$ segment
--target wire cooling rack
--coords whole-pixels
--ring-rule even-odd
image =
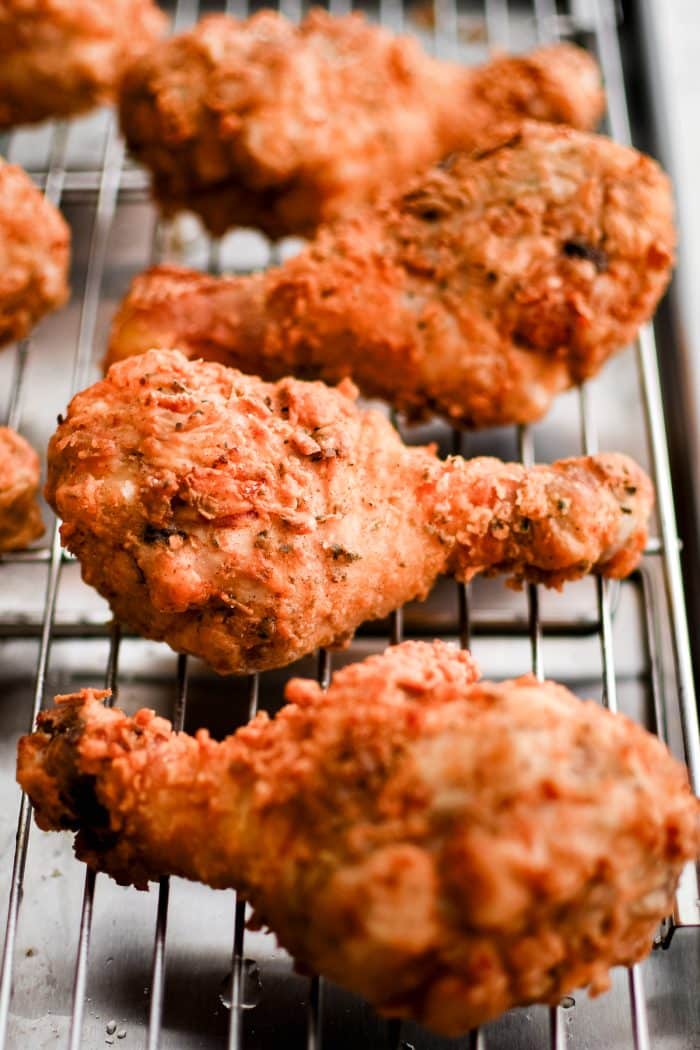
[[[16,833],[4,837],[8,908],[0,984],[0,1047],[103,1046],[267,1048],[373,1046],[438,1050],[448,1043],[412,1026],[381,1022],[356,1000],[324,981],[292,976],[289,962],[268,937],[245,932],[246,905],[232,896],[163,879],[153,900],[112,886],[68,859],[66,842],[55,853],[31,828],[30,806],[21,798]],[[588,387],[564,397],[542,425],[464,437],[440,426],[404,432],[409,442],[437,438],[444,451],[486,452],[529,461],[598,450],[602,428],[608,445],[632,451],[652,468],[658,493],[658,528],[639,571],[622,585],[589,580],[554,598],[531,585],[522,597],[508,595],[499,582],[443,583],[425,605],[401,609],[386,623],[368,625],[342,657],[322,651],[300,668],[326,685],[333,667],[409,637],[440,635],[474,647],[485,671],[496,677],[532,669],[541,678],[547,673],[644,720],[687,759],[696,793],[700,787],[700,745],[654,336],[647,327],[635,347]],[[64,209],[74,230],[73,304],[0,361],[0,397],[5,397],[5,419],[43,447],[68,396],[96,378],[110,312],[130,277],[150,262],[172,257],[216,271],[269,265],[294,250],[294,244],[271,245],[246,232],[211,244],[186,221],[159,227],[147,200],[147,177],[129,162],[110,113],[0,138],[0,151],[25,164],[50,200]],[[276,708],[283,680],[300,669],[230,681],[214,679],[195,661],[169,656],[163,646],[122,636],[103,603],[78,582],[76,565],[60,548],[56,523],[50,519],[47,543],[0,559],[0,683],[19,720],[10,730],[5,789],[14,814],[18,792],[11,780],[13,744],[55,690],[104,680],[128,707],[147,702],[169,714],[175,726],[209,724],[224,733],[263,707]],[[392,29],[417,31],[426,47],[443,58],[482,62],[493,46],[517,50],[564,37],[588,44],[600,59],[608,94],[608,131],[621,142],[632,141],[617,16],[612,0],[589,0],[564,11],[551,0],[520,4],[489,0],[482,4],[440,0],[407,8],[397,0],[382,0],[366,13]],[[695,1022],[688,940],[680,933],[671,948],[617,981],[602,1010],[582,997],[550,1010],[516,1011],[462,1042],[475,1050],[525,1046],[630,1046],[644,1050],[661,1036],[664,1046],[693,1046]],[[687,871],[675,914],[658,936],[667,946],[674,930],[700,924],[695,871]],[[175,28],[185,28],[204,12],[225,6],[181,0],[173,8]],[[292,19],[304,13],[298,0],[284,0],[279,8]],[[330,11],[340,15],[351,8],[341,0],[330,0]],[[219,970],[212,974],[206,947],[212,941]],[[244,3],[229,3],[226,8],[240,17],[248,13]],[[674,994],[664,1008],[660,992],[672,986]],[[52,874],[70,886],[57,892]]]

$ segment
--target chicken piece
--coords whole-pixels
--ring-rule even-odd
[[[300,255],[263,274],[218,278],[179,268],[161,266],[137,278],[114,320],[107,363],[156,347],[178,347],[191,356],[218,360],[271,380],[289,374],[335,382],[349,375],[367,396],[383,398],[414,419],[436,412],[457,425],[473,427],[534,421],[544,414],[555,394],[597,373],[609,355],[626,345],[652,314],[670,278],[675,238],[669,181],[653,160],[605,138],[531,122],[513,137],[482,153],[457,155],[424,176],[392,204],[365,211],[322,232]]]
[[[311,233],[319,223],[334,219],[373,198],[387,186],[401,187],[409,177],[453,150],[474,148],[493,126],[526,117],[593,128],[602,113],[603,94],[596,62],[582,50],[567,44],[543,48],[523,57],[501,57],[476,70],[430,58],[415,39],[370,25],[358,13],[337,18],[317,8],[298,27],[274,11],[265,10],[244,21],[225,15],[206,16],[196,27],[157,46],[131,67],[122,84],[120,107],[122,129],[133,154],[152,171],[154,194],[167,215],[185,207],[195,211],[214,234],[220,235],[232,226],[256,226],[272,237]]]
[[[648,953],[658,921],[669,913],[682,865],[700,852],[700,805],[690,792],[686,772],[660,741],[630,720],[578,699],[562,686],[527,676],[500,684],[480,682],[470,655],[440,643],[409,642],[336,673],[326,694],[312,681],[293,679],[286,688],[287,707],[271,722],[264,713],[221,743],[202,730],[194,737],[173,733],[170,723],[144,709],[131,718],[98,702],[108,694],[90,690],[57,699],[59,705],[39,716],[37,731],[19,743],[18,781],[29,794],[41,829],[77,829],[76,853],[93,868],[142,887],[168,873],[240,890],[255,908],[254,922],[269,925],[304,970],[318,972],[362,995],[385,1015],[413,1018],[446,1035],[458,1035],[514,1006],[535,1002],[553,1003],[576,988],[589,984],[594,994],[608,988],[610,967],[634,962]]]
[[[627,457],[608,453],[530,469],[489,458],[437,460],[433,448],[407,447],[382,414],[358,409],[349,383],[336,390],[287,378],[273,385],[213,363],[191,362],[176,351],[153,351],[113,366],[106,378],[75,397],[50,443],[46,497],[62,519],[62,541],[81,561],[83,578],[108,600],[116,618],[143,636],[167,641],[175,650],[199,655],[220,673],[239,673],[285,665],[320,646],[342,646],[364,620],[383,617],[406,601],[425,597],[440,572],[466,581],[479,572],[499,572],[556,586],[593,570],[615,578],[629,573],[639,560],[653,497],[648,477]]]
[[[47,201],[20,167],[5,163],[0,157],[0,346],[24,338],[42,316],[64,304],[69,292],[67,281],[70,252],[70,231],[57,209]]]
[[[41,121],[51,117],[66,117],[114,100],[118,83],[128,63],[145,52],[162,33],[167,19],[152,0],[0,0],[0,128]]]
[[[0,427],[0,552],[21,549],[40,536],[44,530],[41,514],[36,498],[39,486],[40,469],[39,458],[34,450],[19,434],[7,427]]]

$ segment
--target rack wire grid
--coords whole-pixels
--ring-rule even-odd
[[[245,932],[246,905],[234,895],[164,878],[154,895],[116,887],[72,860],[69,837],[32,833],[30,807],[13,782],[14,744],[52,694],[105,680],[128,711],[146,703],[169,715],[177,728],[207,724],[220,736],[251,717],[259,706],[279,707],[282,683],[292,674],[315,673],[324,685],[335,667],[408,637],[441,636],[472,646],[486,674],[546,673],[651,725],[688,763],[695,792],[700,788],[700,745],[654,335],[649,326],[631,348],[589,386],[561,397],[547,420],[537,426],[472,435],[452,434],[440,423],[403,432],[408,441],[438,440],[443,450],[535,459],[597,450],[603,429],[608,446],[632,451],[650,466],[657,486],[658,526],[639,571],[622,585],[589,579],[553,596],[531,585],[521,597],[490,580],[466,586],[443,582],[425,605],[410,605],[386,622],[367,626],[344,654],[319,653],[294,668],[241,680],[218,679],[197,662],[141,639],[123,636],[102,601],[79,582],[78,567],[60,548],[57,525],[46,508],[49,542],[0,559],[0,721],[4,743],[0,841],[8,906],[0,986],[0,1049],[63,1045],[72,1050],[113,1044],[157,1048],[349,1047],[354,1046],[439,1050],[449,1044],[411,1024],[381,1021],[360,1001],[322,980],[301,978],[269,934]],[[213,244],[187,219],[160,225],[148,200],[148,177],[130,163],[110,112],[0,137],[0,151],[25,165],[51,201],[62,207],[74,227],[73,304],[0,360],[0,391],[6,398],[5,419],[43,448],[67,397],[97,377],[108,319],[131,276],[150,262],[170,257],[211,269],[247,270],[282,260],[296,244],[269,245],[256,234],[241,231]],[[611,993],[599,1000],[568,996],[558,1008],[517,1010],[460,1042],[473,1050],[526,1047],[698,1047],[698,934],[698,905],[697,871],[689,867],[679,892],[676,913],[659,931],[659,950],[644,964],[616,976]],[[548,0],[509,5],[505,0],[436,0],[405,9],[399,0],[381,0],[365,13],[394,30],[413,29],[428,49],[445,58],[482,62],[492,47],[518,50],[566,36],[592,48],[603,69],[608,95],[607,130],[622,143],[632,141],[614,0],[585,0],[565,9]],[[183,29],[216,5],[180,0],[172,8],[174,29]],[[280,9],[294,20],[303,15],[301,0],[281,0]],[[244,0],[225,5],[236,16],[249,13]],[[351,9],[346,0],[329,0],[333,14]]]

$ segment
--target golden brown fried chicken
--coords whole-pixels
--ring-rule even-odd
[[[70,232],[60,213],[40,192],[20,167],[5,163],[0,157],[0,346],[24,338],[43,315],[63,305],[69,295],[67,280],[70,251]]]
[[[593,570],[609,576],[624,576],[638,563],[653,494],[647,477],[629,458],[611,453],[528,469],[491,458],[438,460],[432,448],[407,448],[382,414],[357,409],[349,383],[337,390],[288,378],[272,385],[214,363],[192,362],[176,351],[152,351],[113,366],[107,378],[75,397],[50,444],[46,497],[63,520],[62,541],[81,561],[84,579],[108,599],[116,618],[146,637],[167,641],[174,649],[199,655],[220,673],[242,673],[286,664],[320,646],[342,646],[364,620],[382,617],[410,599],[425,597],[440,572],[466,580],[480,572],[502,572],[555,586]]]
[[[119,81],[128,63],[149,49],[163,31],[166,19],[152,0],[0,0],[0,127],[40,121],[50,117],[67,117],[113,100]]]
[[[531,122],[515,136],[480,154],[457,156],[420,178],[402,198],[326,229],[300,255],[261,275],[216,278],[180,268],[159,267],[136,279],[114,322],[107,363],[156,346],[179,347],[191,356],[219,360],[270,380],[289,374],[335,382],[349,375],[368,396],[384,398],[413,418],[435,412],[460,425],[475,426],[533,421],[543,415],[555,394],[595,374],[610,355],[627,344],[653,312],[670,276],[675,239],[669,181],[653,160],[601,137]]]
[[[598,70],[592,57],[569,44],[544,48],[522,57],[501,57],[476,70],[431,59],[410,36],[395,36],[354,14],[339,18],[314,9],[298,27],[274,11],[265,10],[244,21],[220,14],[202,19],[195,28],[158,45],[131,67],[122,85],[120,108],[122,128],[133,154],[152,171],[155,196],[168,215],[184,207],[196,211],[215,235],[237,225],[258,227],[272,237],[310,233],[320,223],[339,217],[389,187],[401,187],[410,176],[455,149],[472,149],[495,125],[527,117],[593,128],[601,114],[603,99]]]
[[[7,427],[0,427],[0,552],[23,548],[43,533],[44,529],[40,511],[36,498],[39,486],[40,469],[39,458],[34,450],[19,434]]]
[[[254,908],[256,922],[268,924],[303,969],[321,973],[359,993],[387,1015],[413,1018],[447,1035],[456,1035],[518,1004],[556,1001],[577,987],[605,990],[612,965],[631,964],[648,953],[658,921],[669,913],[682,865],[700,852],[700,806],[689,790],[686,772],[659,740],[626,718],[579,700],[560,685],[527,677],[501,683],[478,682],[470,656],[444,645],[409,642],[336,673],[326,695],[313,681],[293,680],[286,688],[287,707],[271,722],[264,714],[219,744],[203,729],[194,737],[173,733],[169,722],[144,709],[131,718],[98,702],[107,694],[85,690],[39,716],[37,731],[19,742],[18,779],[34,803],[37,823],[44,829],[75,828],[77,856],[121,882],[142,886],[168,873],[242,891]]]

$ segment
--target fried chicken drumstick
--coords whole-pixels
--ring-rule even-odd
[[[46,497],[63,520],[62,541],[80,560],[84,579],[108,599],[116,618],[144,636],[167,641],[174,649],[200,656],[220,673],[238,673],[284,665],[320,646],[343,645],[364,620],[383,617],[406,601],[426,595],[440,572],[466,581],[479,572],[502,572],[555,586],[593,570],[611,576],[625,576],[639,561],[653,498],[651,484],[641,469],[624,455],[606,454],[527,469],[491,458],[438,460],[432,448],[407,447],[382,414],[358,409],[349,383],[337,390],[288,378],[272,385],[214,363],[192,362],[176,351],[152,351],[113,366],[107,378],[75,397],[50,443]]]
[[[336,673],[326,694],[312,681],[293,679],[286,688],[287,705],[272,722],[263,714],[219,744],[203,729],[194,737],[173,733],[169,722],[144,709],[131,718],[98,702],[107,693],[89,691],[58,698],[58,705],[40,715],[36,732],[19,741],[18,780],[31,797],[41,829],[77,829],[76,854],[95,869],[138,887],[171,873],[242,892],[253,906],[257,923],[268,924],[303,969],[320,973],[362,995],[384,1014],[415,1019],[446,1035],[458,1035],[514,1006],[535,1002],[555,1003],[573,989],[589,984],[594,993],[607,989],[611,966],[633,963],[648,953],[658,922],[670,911],[681,868],[700,851],[700,806],[689,790],[686,772],[659,740],[625,717],[578,699],[562,686],[528,677],[501,683],[480,682],[470,656],[443,644],[409,642]]]
[[[68,117],[113,100],[118,83],[127,65],[153,45],[164,29],[166,18],[152,0],[0,0],[0,128],[41,121],[51,117]]]
[[[324,230],[300,255],[260,275],[217,278],[184,269],[163,266],[137,277],[114,322],[107,363],[154,347],[178,347],[191,356],[218,360],[271,380],[289,374],[335,382],[349,375],[367,396],[381,397],[414,418],[436,412],[458,425],[479,426],[532,421],[542,416],[556,393],[595,374],[610,355],[627,344],[653,312],[669,280],[675,243],[670,185],[653,160],[601,137],[533,123],[483,153],[458,155],[417,180],[401,198]]]
[[[21,167],[6,163],[0,157],[0,346],[24,338],[45,314],[63,305],[69,293],[67,282],[70,250],[70,231],[60,213],[40,192]]]
[[[432,59],[408,36],[395,36],[354,14],[338,18],[314,9],[298,27],[274,11],[262,11],[244,21],[225,15],[205,17],[195,28],[153,47],[141,60],[131,66],[122,84],[120,106],[122,130],[134,155],[152,171],[155,196],[167,214],[184,207],[196,211],[215,235],[237,225],[258,227],[272,237],[310,233],[318,226],[377,196],[387,186],[401,187],[409,177],[454,150],[474,148],[492,127],[528,117],[591,129],[601,116],[603,99],[598,69],[590,55],[571,45],[550,46],[520,57],[501,57],[476,70]]]
[[[40,470],[39,458],[35,451],[19,434],[7,427],[0,427],[0,552],[24,548],[43,533],[44,529],[41,515],[36,498],[39,486]]]

